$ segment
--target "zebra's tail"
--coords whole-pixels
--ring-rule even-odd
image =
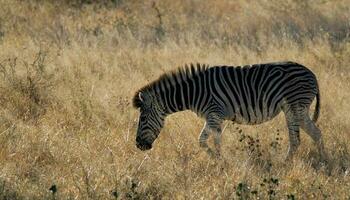
[[[320,95],[319,88],[316,95],[316,102],[315,109],[313,117],[313,122],[314,122],[316,123],[319,117],[320,111]]]

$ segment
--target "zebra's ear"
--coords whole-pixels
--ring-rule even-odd
[[[143,102],[142,94],[143,93],[139,92],[135,94],[132,101],[133,101],[133,107],[136,108],[140,108],[142,106]]]
[[[138,96],[140,101],[143,102],[143,99],[141,91],[140,93],[139,91]]]

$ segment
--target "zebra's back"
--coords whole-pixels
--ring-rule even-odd
[[[250,66],[238,67],[220,66],[208,68],[206,74],[209,78],[210,84],[210,91],[213,96],[213,101],[222,108],[224,117],[233,120],[238,123],[251,124],[257,124],[268,120],[276,116],[284,106],[291,106],[295,105],[308,107],[310,105],[318,91],[317,81],[314,74],[307,68],[299,64],[291,62],[281,62],[275,63],[258,64]]]

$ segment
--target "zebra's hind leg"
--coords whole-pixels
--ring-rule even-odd
[[[313,140],[316,143],[320,157],[321,161],[324,161],[326,158],[326,154],[325,154],[323,142],[321,132],[317,126],[315,124],[310,118],[309,115],[305,115],[304,120],[301,127]]]
[[[289,146],[286,158],[286,160],[290,160],[294,157],[293,156],[300,144],[300,135],[299,124],[295,123],[290,123],[289,125],[288,123],[289,137]]]
[[[298,113],[295,113],[290,111],[285,113],[286,117],[287,125],[289,133],[289,146],[286,158],[287,161],[292,159],[294,154],[298,148],[300,144],[300,127],[301,121],[299,115],[298,117]]]

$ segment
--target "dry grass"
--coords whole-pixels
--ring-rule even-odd
[[[350,4],[349,0],[325,1],[317,0],[261,1],[257,4],[247,0],[233,1],[172,1],[168,0],[151,2],[118,0],[97,2],[89,1],[0,0],[0,199],[189,199],[350,199],[350,185],[350,74]],[[290,60],[304,64],[313,70],[318,78],[321,90],[321,115],[318,124],[323,133],[329,159],[329,167],[320,166],[316,149],[309,137],[302,133],[302,143],[293,163],[285,163],[283,159],[287,148],[287,132],[282,115],[267,123],[257,126],[235,125],[228,121],[223,136],[223,158],[219,160],[210,159],[199,147],[197,138],[203,122],[190,112],[174,114],[167,119],[165,128],[150,152],[140,152],[134,144],[138,111],[133,109],[130,103],[133,92],[166,71],[190,62],[239,65],[273,61]]]

